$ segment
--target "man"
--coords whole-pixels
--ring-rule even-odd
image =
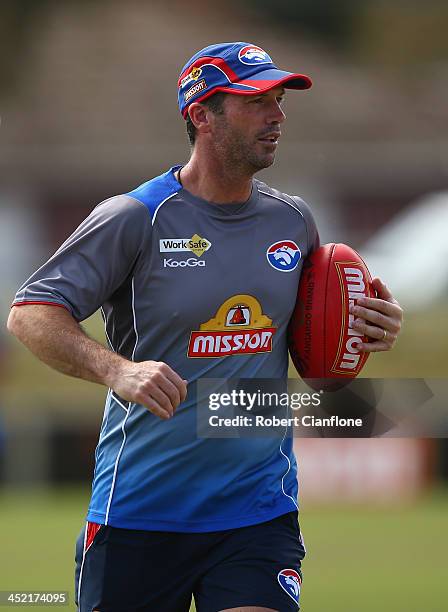
[[[256,612],[298,610],[302,562],[305,552],[297,520],[297,478],[291,438],[199,439],[196,433],[196,382],[201,378],[287,378],[286,328],[293,309],[303,259],[319,244],[313,217],[305,203],[253,179],[254,173],[273,164],[282,123],[284,88],[307,89],[312,85],[308,76],[278,70],[265,50],[243,42],[211,45],[193,56],[182,70],[178,84],[178,99],[192,145],[191,159],[128,193],[102,202],[50,259],[18,291],[8,324],[10,330],[41,359],[61,372],[105,385],[109,388],[96,456],[94,479],[83,544],[78,555],[78,610],[187,612],[192,594],[199,612],[235,611]],[[389,350],[399,331],[402,311],[380,279],[374,281],[379,298],[358,301],[357,327],[373,339],[362,350]],[[87,337],[78,324],[100,308],[104,317],[109,350]],[[288,245],[289,260],[266,257],[268,252],[283,252]]]

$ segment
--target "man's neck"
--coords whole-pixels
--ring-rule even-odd
[[[222,204],[238,202],[244,202],[249,199],[252,189],[252,175],[247,174],[243,176],[239,168],[227,168],[213,159],[206,156],[201,156],[194,150],[189,161],[181,170],[177,175],[179,180],[185,189],[197,197],[212,202]]]

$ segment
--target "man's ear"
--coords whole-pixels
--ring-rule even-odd
[[[206,133],[210,131],[210,119],[211,111],[205,105],[198,103],[192,102],[188,109],[188,113],[191,121],[199,133]]]

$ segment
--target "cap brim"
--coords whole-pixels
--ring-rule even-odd
[[[312,81],[309,76],[302,74],[283,71],[275,68],[258,72],[253,78],[246,79],[234,84],[235,85],[242,85],[248,87],[253,87],[257,90],[262,91],[266,91],[280,85],[284,86],[286,88],[301,90],[309,89],[312,85]]]
[[[300,90],[305,90],[312,87],[312,81],[310,77],[306,75],[298,73],[292,73],[276,69],[268,69],[257,73],[253,78],[243,80],[231,83],[225,86],[216,87],[205,93],[193,101],[200,103],[215,93],[222,92],[240,95],[254,95],[268,91],[276,87],[281,86],[291,89]],[[188,112],[188,103],[182,112],[185,119]]]

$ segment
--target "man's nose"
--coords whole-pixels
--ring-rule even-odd
[[[273,123],[278,123],[280,124],[284,122],[286,118],[286,116],[283,110],[280,105],[276,102],[271,111],[269,114],[269,118],[268,123],[272,124]]]

